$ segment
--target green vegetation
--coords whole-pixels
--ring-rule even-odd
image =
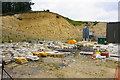
[[[115,64],[118,64],[120,62],[118,61],[114,61]]]
[[[10,16],[15,14],[18,13],[24,12],[31,11],[31,5],[34,5],[34,3],[33,3],[29,1],[30,2],[2,2],[2,16],[9,15],[10,15]]]
[[[93,27],[94,26],[90,27],[93,28]]]
[[[17,39],[17,34],[16,37]]]
[[[27,11],[22,13],[32,13],[43,12],[49,12],[47,11]]]
[[[75,53],[73,56],[74,58],[80,55],[78,54],[80,53]]]
[[[75,21],[65,17],[62,17],[65,19],[70,23],[74,25],[74,26],[79,25],[85,24],[85,26],[90,26],[89,22],[85,21]],[[94,26],[98,23],[100,22],[94,21],[96,22],[90,22],[95,24],[92,25]]]
[[[100,22],[94,21],[96,22],[92,22],[95,24],[93,24],[94,26]]]
[[[3,40],[2,43],[5,43]]]
[[[40,40],[40,38],[36,39],[39,40]]]
[[[81,38],[77,38],[74,40],[78,41],[83,40]]]
[[[54,63],[52,63],[53,67],[55,67],[55,69],[58,69],[56,70],[60,69],[60,67]]]
[[[59,16],[56,16],[56,18],[59,18]]]
[[[31,2],[31,0],[28,2],[2,2],[2,14],[0,14],[0,15],[4,16],[9,15],[11,16],[15,14],[22,13],[30,13],[43,12],[50,12],[50,10],[49,9],[42,11],[31,11],[31,5],[33,5],[35,4]],[[90,24],[86,21],[75,21],[70,19],[66,17],[61,16],[64,18],[69,22],[75,26],[78,25],[82,25],[83,24],[88,25]],[[95,26],[98,22],[93,22]],[[57,15],[56,18],[60,18],[61,17]],[[23,19],[19,18],[17,19],[21,20]]]
[[[39,57],[39,61],[37,62],[43,62],[44,64],[44,61],[42,57]]]
[[[68,41],[63,42],[66,43],[68,43]]]
[[[8,40],[8,43],[11,43],[11,40]]]
[[[2,16],[10,15],[11,16],[15,14],[24,13],[31,13],[44,12],[50,12],[50,10],[49,9],[42,11],[31,11],[31,5],[34,5],[34,3],[28,2],[3,2],[2,5]],[[79,25],[85,24],[87,27],[89,24],[89,22],[85,21],[75,21],[70,19],[66,17],[65,17],[61,16],[68,21],[70,23],[74,25],[74,26]],[[60,18],[59,14],[58,16],[57,14],[56,18]],[[98,22],[93,22],[95,26]],[[22,18],[18,18],[16,19],[22,20]]]
[[[7,13],[2,14],[2,16],[10,15],[11,16],[15,14],[16,13],[11,12],[7,12]]]
[[[90,24],[88,23],[86,24],[84,25],[86,26],[90,26]]]
[[[85,23],[85,24],[89,22],[83,21],[75,21],[65,17],[62,18],[64,18],[69,22],[75,26],[76,25],[80,25]]]
[[[50,10],[48,9],[45,11],[50,12]]]
[[[26,42],[28,40],[24,39],[23,38],[22,42]]]
[[[45,39],[42,39],[43,42]]]
[[[17,18],[18,20],[22,20],[22,18]]]

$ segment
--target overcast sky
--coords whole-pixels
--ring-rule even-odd
[[[114,22],[118,21],[118,4],[119,0],[32,0],[32,2],[36,3],[32,6],[32,10],[37,11],[43,11],[45,8],[45,10],[48,9],[52,12],[57,13],[61,15],[77,21],[95,21],[110,22]]]

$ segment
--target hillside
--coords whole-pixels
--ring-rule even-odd
[[[16,41],[20,41],[37,40],[60,40],[73,39],[82,40],[82,28],[84,28],[87,24],[90,28],[90,31],[94,31],[95,35],[106,35],[106,23],[104,23],[100,22],[95,25],[94,26],[94,22],[87,22],[89,23],[83,22],[79,25],[74,25],[67,20],[63,17],[57,14],[49,12],[34,12],[32,13],[28,13],[16,14],[12,16],[3,16],[2,19],[2,37],[3,41],[7,41],[11,40]]]

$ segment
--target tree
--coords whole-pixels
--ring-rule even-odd
[[[2,13],[8,13],[9,12],[16,13],[28,11],[31,11],[31,5],[34,5],[34,3],[30,2],[2,2]]]
[[[50,12],[50,10],[48,9],[45,11]]]

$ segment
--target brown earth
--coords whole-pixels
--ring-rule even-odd
[[[2,19],[2,40],[5,41],[14,40],[12,41],[17,41],[34,40],[39,40],[37,39],[44,40],[59,40],[72,39],[76,39],[81,40],[82,38],[82,30],[85,26],[85,24],[79,25],[80,26],[75,26],[70,23],[65,19],[61,16],[57,14],[48,12],[38,12],[36,13],[30,13],[16,14],[13,16],[3,16]],[[99,22],[97,25],[93,26],[92,22],[88,22],[90,23],[89,28],[90,26],[90,31],[94,31],[94,34],[97,35],[106,35],[106,23],[104,22]],[[59,18],[55,17],[58,16],[59,16]]]

